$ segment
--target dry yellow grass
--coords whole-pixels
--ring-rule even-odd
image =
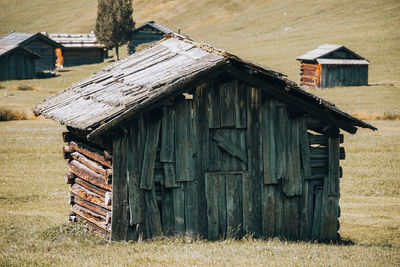
[[[366,120],[400,120],[400,114],[391,114],[386,113],[382,114],[378,113],[372,113],[361,111],[357,112],[355,112],[351,114],[353,116],[359,118],[357,119]]]

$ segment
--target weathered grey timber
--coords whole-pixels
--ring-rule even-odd
[[[135,50],[138,45],[148,43],[152,43],[160,40],[164,37],[162,36],[169,33],[174,33],[174,31],[168,28],[153,21],[148,21],[135,29],[135,30],[132,31],[129,43],[128,44],[128,52],[131,54],[135,52]]]
[[[64,150],[66,158],[70,158],[69,168],[74,175],[68,180],[76,192],[74,182],[92,192],[93,199],[71,202],[75,218],[86,220],[93,231],[109,233],[112,240],[139,240],[165,234],[200,235],[211,240],[227,237],[240,237],[248,233],[258,237],[281,236],[292,239],[333,240],[337,238],[340,193],[338,180],[341,176],[340,160],[345,158],[341,130],[353,133],[360,127],[376,130],[376,128],[341,111],[332,104],[304,91],[280,74],[207,45],[171,34],[156,44],[94,74],[89,78],[46,100],[35,107],[35,112],[64,123],[77,138],[64,137],[69,143]],[[110,168],[110,161],[105,158],[112,153],[112,215],[103,209],[110,205],[107,198],[111,186],[105,182],[103,169]],[[92,160],[80,159],[73,149]],[[97,203],[104,198],[106,206]],[[90,215],[83,213],[91,207]],[[111,215],[111,226],[107,221]]]
[[[329,87],[367,85],[368,83],[368,69],[369,61],[368,61],[354,52],[343,46],[340,45],[324,44],[317,48],[308,52],[305,54],[296,58],[301,62],[301,81],[300,85],[324,88]]]
[[[60,44],[64,47],[62,51],[63,66],[67,67],[70,66],[103,62],[104,59],[105,47],[104,45],[97,42],[96,36],[92,33],[79,33],[81,34],[73,33],[42,33],[56,42]]]
[[[0,43],[18,45],[32,51],[42,57],[35,62],[35,73],[41,72],[45,70],[54,70],[56,66],[56,60],[55,49],[58,48],[62,49],[64,47],[62,45],[52,40],[40,33],[33,33],[12,32],[0,38]]]
[[[35,66],[35,62],[42,57],[28,49],[18,45],[12,44],[0,43],[0,80],[25,79],[31,79],[36,77]]]

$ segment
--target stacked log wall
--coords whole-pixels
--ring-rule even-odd
[[[300,77],[301,75],[300,81],[300,85],[303,86],[317,87],[318,85],[318,77],[317,64],[306,63],[302,62],[301,64],[300,71]]]
[[[63,140],[68,144],[63,147],[64,158],[68,160],[66,177],[66,181],[69,186],[69,190],[71,210],[69,217],[70,222],[81,221],[85,222],[91,231],[102,234],[108,237],[111,231],[112,203],[112,165],[111,154],[97,145],[85,141],[84,137],[77,136],[70,132],[63,132]]]

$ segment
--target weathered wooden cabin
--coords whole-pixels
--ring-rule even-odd
[[[0,43],[0,80],[27,79],[31,79],[35,78],[35,61],[41,58],[40,56],[33,52],[25,48],[18,45]]]
[[[169,33],[174,33],[174,31],[168,28],[153,21],[149,21],[133,30],[128,45],[128,52],[131,54],[135,52],[138,45],[148,43],[152,43],[160,40],[164,37],[162,36]]]
[[[14,45],[18,45],[23,47],[41,56],[41,59],[36,60],[35,67],[35,72],[38,73],[44,71],[53,71],[56,67],[56,60],[55,49],[58,48],[62,49],[63,46],[40,33],[34,33],[36,34],[28,33],[16,32],[12,32],[0,38],[0,43],[10,44]]]
[[[281,236],[294,239],[336,240],[339,227],[339,179],[342,175],[339,159],[345,159],[341,130],[354,134],[359,127],[372,129],[376,128],[339,110],[332,104],[304,91],[281,74],[207,45],[170,35],[156,44],[107,67],[36,106],[33,112],[67,125],[68,132],[64,132],[64,154],[68,161],[67,181],[70,185],[72,211],[71,220],[85,220],[91,229],[110,236],[112,240],[135,240],[165,234],[200,235],[211,240],[229,236],[241,236],[249,232],[258,237]]]
[[[48,37],[56,42],[61,44],[64,48],[61,55],[59,56],[58,61],[60,65],[65,67],[72,66],[87,64],[99,63],[104,61],[105,45],[98,43],[95,34],[91,33],[85,34],[56,33],[45,33]]]
[[[300,76],[301,74],[300,83],[301,86],[317,87],[322,88],[344,86],[355,86],[368,85],[368,68],[369,62],[365,59],[342,45],[324,44],[309,52],[296,58],[301,63]]]

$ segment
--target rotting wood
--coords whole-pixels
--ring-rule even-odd
[[[103,216],[107,216],[107,214],[110,210],[104,208],[89,201],[87,201],[83,199],[76,195],[74,195],[74,204],[77,204],[87,209],[97,213]]]
[[[69,145],[70,147],[84,155],[96,161],[101,164],[110,168],[112,168],[112,165],[111,160],[107,160],[106,157],[108,158],[108,157],[104,151],[101,151],[89,145],[76,141],[71,141]]]
[[[73,153],[75,150],[70,146],[63,146],[62,152],[63,150],[63,155],[64,159],[66,159],[70,158],[72,152]]]
[[[76,204],[71,207],[71,210],[81,217],[87,221],[108,232],[110,231],[110,229],[106,224],[106,218],[103,216]]]
[[[151,190],[146,190],[144,193],[145,197],[146,213],[148,221],[150,228],[150,235],[151,237],[155,237],[161,235],[162,233],[161,219],[160,212],[158,208],[156,197],[155,186],[153,185]]]
[[[173,189],[164,187],[163,189],[162,187],[162,202],[161,215],[162,227],[162,231],[164,235],[172,235],[174,232],[174,220],[173,199]]]
[[[253,184],[252,177],[250,173],[246,172],[241,174],[242,184],[242,208],[243,212],[242,216],[243,226],[243,234],[251,234],[253,231],[253,198]]]
[[[231,81],[224,84],[219,87],[220,105],[219,103],[220,112],[221,120],[220,118],[221,123],[221,127],[231,127],[235,126],[235,104],[234,85],[234,81]]]
[[[112,223],[111,240],[127,240],[128,235],[128,227],[129,223],[128,212],[128,181],[126,173],[126,158],[128,143],[128,138],[125,136],[116,136],[113,140],[113,168],[112,193]]]
[[[215,83],[211,82],[210,85],[208,93],[209,111],[208,116],[209,114],[209,118],[208,120],[209,124],[209,128],[219,128],[221,127],[220,106],[220,99],[219,90]]]
[[[161,120],[158,119],[149,123],[149,127],[148,129],[144,154],[140,185],[140,189],[151,190],[152,188],[154,176],[154,167],[158,141],[160,129]]]
[[[163,113],[161,131],[161,142],[160,161],[162,162],[166,162],[170,163],[174,162],[175,138],[175,124],[174,111],[173,107],[169,106],[164,106],[163,109]]]
[[[108,238],[110,234],[110,231],[108,230],[106,230],[87,220],[79,215],[77,215],[73,217],[75,217],[77,222],[85,222],[90,232],[103,235],[103,236]]]
[[[258,211],[262,210],[261,195],[261,185],[263,184],[262,161],[262,145],[261,136],[262,138],[260,122],[261,124],[261,112],[260,108],[261,104],[261,90],[250,86],[247,90],[247,136],[248,158],[249,163],[248,164],[249,171],[251,171],[253,176],[253,210]],[[254,235],[257,237],[262,235],[262,217],[255,211],[253,220],[254,226]]]
[[[94,161],[87,158],[79,152],[76,151],[70,154],[71,158],[83,164],[90,169],[104,176],[106,181],[108,177],[107,178],[106,170],[99,164]]]
[[[104,180],[104,176],[101,175],[93,171],[84,165],[79,162],[75,160],[73,160],[68,163],[68,167],[69,171],[79,177],[79,178],[83,179],[92,184],[107,190],[111,191],[112,186],[110,185],[105,184]]]
[[[90,202],[99,206],[105,209],[111,210],[111,206],[107,205],[104,197],[92,191],[91,191],[84,187],[78,184],[73,184],[70,188],[70,192],[84,200]]]
[[[75,180],[75,183],[80,185],[85,188],[103,197],[105,197],[107,193],[111,193],[111,192],[99,187],[92,184],[84,180],[77,177]]]
[[[300,197],[296,196],[289,197],[285,196],[284,197],[284,219],[283,230],[284,236],[290,239],[298,239],[299,237],[300,216],[299,211],[300,213]]]
[[[262,106],[262,123],[261,127],[262,131],[262,146],[263,151],[262,154],[263,166],[264,184],[274,184],[278,183],[276,171],[276,144],[275,129],[276,109],[275,100],[269,98]]]
[[[322,202],[323,188],[319,186],[316,186],[315,191],[314,211],[313,218],[313,223],[311,235],[312,240],[317,240],[320,238],[321,220],[321,214]]]
[[[243,219],[242,198],[242,175],[226,175],[226,203],[227,223],[227,227],[228,235],[233,238],[241,237],[243,234],[243,224],[242,217]]]
[[[197,181],[192,181],[194,182],[186,182],[183,184],[185,192],[185,204],[184,202],[185,208],[185,233],[187,236],[194,237],[198,232],[198,211],[199,213],[198,206],[198,198],[197,185]]]
[[[235,99],[234,103],[235,107],[235,124],[236,128],[245,128],[247,125],[247,120],[246,116],[247,104],[246,98],[247,92],[246,93],[247,86],[236,79],[234,82],[234,93]]]
[[[219,221],[218,198],[218,192],[219,184],[218,175],[210,173],[205,173],[205,188],[207,204],[208,234],[208,240],[217,240],[219,237]]]
[[[180,186],[178,182],[176,182],[175,168],[175,164],[173,163],[169,163],[165,162],[163,165],[164,171],[165,182],[165,186],[166,188],[170,188],[179,187]]]
[[[174,231],[179,234],[183,234],[185,231],[185,213],[184,204],[185,194],[184,187],[181,183],[179,187],[173,188],[173,194],[174,224]]]
[[[238,158],[244,162],[247,163],[247,153],[238,145],[232,142],[225,136],[224,137],[222,133],[216,132],[212,137],[214,140],[218,142],[218,146],[222,148],[231,155]]]

